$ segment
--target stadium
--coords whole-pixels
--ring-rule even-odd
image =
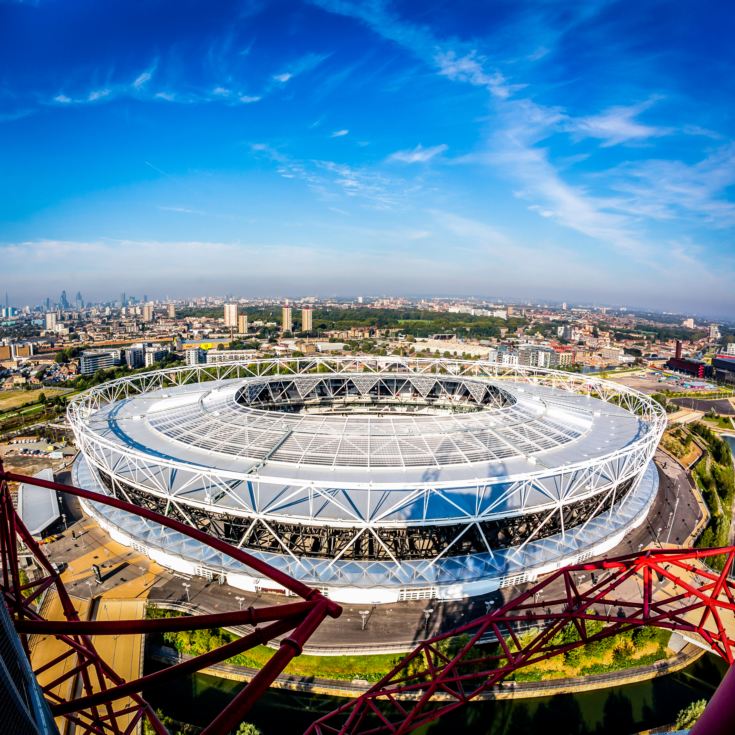
[[[479,361],[361,356],[338,358],[329,356],[189,366],[143,373],[104,383],[73,399],[67,412],[80,452],[73,468],[73,483],[171,516],[243,548],[339,601],[376,604],[411,599],[457,599],[536,579],[541,574],[610,550],[644,520],[658,490],[658,475],[652,459],[667,420],[657,402],[629,388],[588,375]],[[113,538],[144,553],[170,569],[222,580],[246,590],[279,591],[247,568],[182,535],[127,513],[90,502],[83,507]]]

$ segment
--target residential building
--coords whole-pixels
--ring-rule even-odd
[[[238,316],[237,324],[237,328],[238,334],[244,335],[248,333],[248,327],[249,329],[248,320],[248,314],[243,314]]]
[[[153,305],[149,304],[144,304],[142,308],[142,321],[147,323],[153,321]]]
[[[145,367],[149,367],[156,363],[161,361],[169,352],[169,350],[161,345],[152,345],[146,347],[144,353],[144,363]]]
[[[313,332],[313,311],[312,307],[304,307],[301,314],[302,326],[302,332]]]
[[[176,309],[175,304],[171,303],[170,302],[167,306],[167,317],[170,319],[175,319],[176,317]]]
[[[139,368],[145,366],[145,352],[144,348],[141,344],[140,346],[132,346],[125,349],[125,360],[128,368],[133,369]]]
[[[292,308],[287,304],[282,307],[282,332],[292,331]]]
[[[236,329],[238,326],[238,307],[236,303],[228,303],[224,305],[224,319],[225,327]]]
[[[117,349],[105,350],[87,350],[82,352],[80,356],[80,374],[85,375],[93,374],[100,369],[105,369],[119,365],[121,362],[121,350]]]
[[[195,365],[205,363],[206,359],[207,351],[197,347],[185,350],[185,361],[187,365]]]
[[[55,331],[57,323],[57,314],[54,312],[49,312],[45,314],[45,331]]]
[[[253,360],[256,354],[254,350],[211,350],[206,351],[205,360],[207,364],[216,364],[237,361]]]

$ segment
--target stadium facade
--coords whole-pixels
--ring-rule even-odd
[[[81,451],[74,466],[74,483],[162,512],[238,545],[342,602],[376,603],[425,598],[450,599],[482,594],[602,553],[619,543],[628,531],[643,522],[659,486],[652,459],[667,419],[657,402],[626,387],[586,375],[477,361],[359,356],[280,359],[175,368],[141,374],[105,383],[72,400],[68,415]],[[84,508],[120,542],[133,546],[165,566],[187,573],[218,577],[242,589],[269,590],[250,570],[183,536],[140,518],[89,502]]]

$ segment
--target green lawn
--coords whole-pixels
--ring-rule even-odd
[[[67,389],[45,386],[40,388],[31,390],[16,390],[0,391],[0,412],[6,411],[37,403],[42,392],[48,398],[70,392]]]

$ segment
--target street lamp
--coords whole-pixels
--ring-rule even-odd
[[[239,610],[242,610],[242,602],[243,604],[245,598],[241,596],[236,596],[235,598],[238,603],[239,606]]]
[[[431,616],[434,611],[434,608],[426,608],[423,612],[425,620],[425,635],[428,636],[428,632],[429,622]]]
[[[358,611],[361,618],[361,630],[365,631],[367,623],[370,614],[370,610],[362,610]]]
[[[191,583],[183,582],[182,585],[184,588],[186,593],[187,601],[188,602],[190,602],[189,588],[191,587]]]

